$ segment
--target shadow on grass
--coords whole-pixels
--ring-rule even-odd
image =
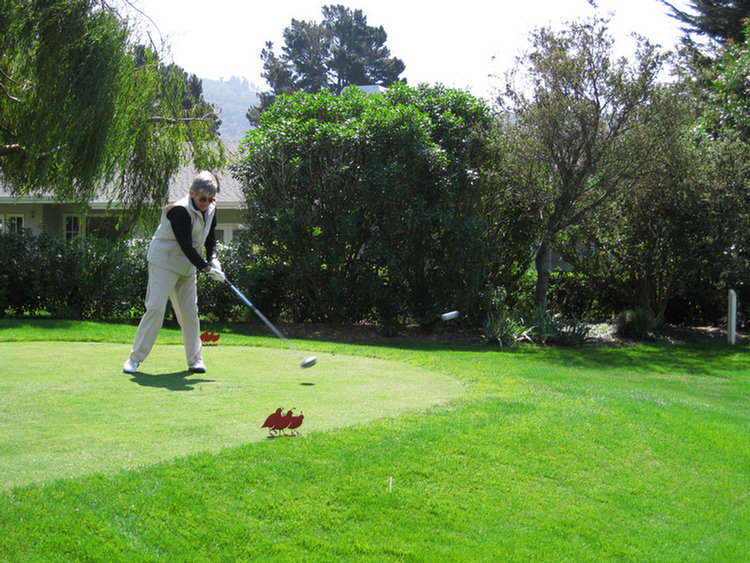
[[[154,375],[146,373],[137,373],[130,380],[140,385],[146,387],[163,388],[172,391],[194,391],[196,384],[212,382],[215,380],[203,379],[189,379],[193,374],[187,371]]]
[[[676,345],[643,343],[629,348],[587,348],[575,349],[550,347],[519,352],[520,357],[526,354],[535,360],[560,365],[601,370],[617,369],[637,373],[678,373],[725,378],[742,366],[750,366],[750,357],[747,353],[749,349],[747,345],[731,346],[727,344],[708,343]]]
[[[428,333],[422,338],[403,336],[388,338],[373,332],[366,338],[350,339],[345,336],[334,338],[310,330],[296,331],[291,327],[281,326],[281,331],[300,343],[314,343],[317,350],[356,355],[359,347],[392,349],[424,353],[467,353],[487,362],[504,361],[509,359],[600,370],[620,370],[635,373],[663,373],[676,372],[689,374],[728,377],[735,371],[750,369],[750,339],[744,337],[734,346],[728,345],[724,338],[697,339],[689,338],[685,341],[666,342],[636,341],[618,345],[588,346],[573,348],[553,346],[521,346],[502,349],[477,340],[461,341],[432,340]],[[7,342],[21,342],[43,340],[90,341],[95,334],[96,340],[128,344],[132,341],[133,329],[137,322],[107,323],[30,318],[0,318],[0,328]],[[228,337],[221,342],[231,345],[282,347],[282,343],[272,335],[262,323],[246,323],[232,324],[212,322],[211,329]],[[192,390],[196,384],[212,380],[187,379],[189,372],[159,375],[139,374],[132,381],[144,386],[165,388],[173,390]],[[167,321],[164,330],[175,343],[182,343],[180,328],[170,329]],[[252,337],[252,342],[242,337]],[[238,336],[233,343],[231,336]]]
[[[734,347],[726,343],[725,337],[687,337],[683,340],[677,339],[673,342],[655,340],[629,341],[602,345],[590,344],[580,347],[525,345],[503,348],[487,344],[479,340],[454,342],[439,339],[431,340],[428,332],[424,338],[372,336],[361,340],[343,338],[335,339],[327,338],[325,334],[305,337],[288,330],[292,337],[299,341],[340,346],[348,353],[358,347],[393,349],[423,353],[469,353],[492,363],[495,358],[547,363],[551,365],[567,366],[606,372],[612,370],[637,374],[660,373],[677,373],[726,378],[738,369],[750,369],[750,339],[740,339]],[[264,328],[250,325],[226,325],[216,330],[256,337],[264,335]]]
[[[404,339],[396,340],[360,343],[372,348],[388,348],[427,353],[468,353],[481,360],[490,362],[507,360],[537,362],[553,365],[605,371],[615,370],[636,373],[679,373],[726,378],[739,369],[750,369],[750,340],[744,340],[732,346],[717,338],[705,341],[671,343],[647,341],[635,341],[625,345],[589,345],[580,347],[525,345],[503,348],[482,343],[469,344],[445,342],[431,342]]]

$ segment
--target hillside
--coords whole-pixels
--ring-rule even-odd
[[[240,78],[233,76],[227,81],[202,78],[204,100],[219,106],[219,117],[223,121],[220,129],[222,140],[241,140],[250,126],[246,117],[246,113],[249,107],[257,105],[259,101],[256,93],[260,88],[251,83],[245,78]]]

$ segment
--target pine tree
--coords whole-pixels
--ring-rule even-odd
[[[322,7],[323,21],[319,23],[293,19],[284,32],[284,44],[279,55],[275,54],[273,42],[267,42],[261,53],[264,69],[263,75],[272,90],[260,94],[261,106],[249,110],[247,116],[251,123],[256,123],[261,112],[280,95],[300,91],[315,93],[325,90],[338,93],[350,85],[374,84],[388,86],[399,80],[399,76],[405,69],[404,61],[392,56],[386,46],[387,34],[383,28],[368,25],[366,17],[361,10],[353,10],[341,5],[330,5]]]
[[[700,35],[705,36],[714,41],[720,43],[730,40],[740,43],[744,41],[743,19],[750,17],[750,0],[691,0],[690,7],[691,11],[682,10],[665,0],[659,0],[670,9],[672,17],[684,23],[686,27],[682,28],[689,43],[689,36],[694,33]]]

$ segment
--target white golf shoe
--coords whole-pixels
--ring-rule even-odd
[[[123,367],[123,372],[127,374],[135,374],[137,371],[139,364],[138,362],[134,362],[129,357],[124,364]]]
[[[204,363],[202,359],[199,359],[190,366],[189,367],[189,371],[192,373],[204,373],[206,372],[206,368]]]

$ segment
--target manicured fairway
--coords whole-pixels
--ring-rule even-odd
[[[356,345],[321,341],[294,341],[304,352],[318,355],[318,365],[305,371],[277,339],[247,335],[242,327],[222,327],[222,345],[205,351],[210,372],[199,377],[185,372],[178,331],[165,330],[143,373],[133,377],[120,372],[133,332],[131,325],[0,320],[5,339],[0,354],[7,368],[0,376],[0,474],[0,561],[73,563],[359,562],[668,563],[746,563],[750,552],[750,347],[745,339],[735,348],[718,341],[679,345],[654,342],[578,349],[534,346],[500,350],[478,345],[455,345],[398,339]],[[300,437],[267,440],[259,425],[277,405],[302,410],[306,417]]]
[[[203,348],[208,370],[206,374],[190,374],[185,368],[184,352],[180,345],[158,345],[136,375],[122,374],[122,363],[130,348],[122,344],[69,342],[17,342],[0,344],[5,369],[0,380],[0,395],[7,401],[0,411],[0,489],[103,471],[126,469],[197,452],[215,452],[223,448],[266,439],[267,432],[260,427],[267,415],[280,406],[305,415],[302,434],[359,424],[373,419],[421,409],[459,396],[463,389],[456,380],[434,371],[384,359],[318,353],[318,365],[301,370],[298,358],[287,350],[238,346],[220,346]]]

